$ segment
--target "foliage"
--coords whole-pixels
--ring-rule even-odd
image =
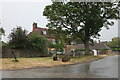
[[[70,43],[72,40],[71,36],[70,38],[69,36],[65,30],[61,30],[61,28],[59,27],[55,29],[54,29],[48,26],[50,25],[48,23],[47,27],[49,27],[48,32],[50,34],[54,35],[55,41],[57,44],[58,42],[58,41],[62,39],[64,42],[70,44]]]
[[[58,43],[54,44],[54,45],[56,49],[56,51],[62,51],[63,53],[64,49],[65,46],[63,41],[59,41]]]
[[[111,47],[119,47],[120,45],[119,41],[120,43],[120,37],[116,37],[112,38],[112,41],[111,41],[107,44]]]
[[[112,50],[115,51],[120,51],[120,47],[112,47]]]
[[[109,42],[108,45],[109,46],[113,49],[111,50],[120,50],[120,37],[115,37],[111,39],[113,40]]]
[[[32,49],[34,49],[38,50],[43,53],[48,53],[48,47],[49,43],[48,39],[42,36],[41,37],[38,33],[34,33],[30,35],[29,34],[28,40],[29,38],[29,44]]]
[[[0,48],[8,48],[9,47],[8,44],[3,41],[1,41],[0,44]]]
[[[103,49],[100,49],[100,51],[104,51],[109,50],[105,48],[101,48]]]
[[[69,55],[64,55],[62,58],[62,62],[66,62],[71,60],[70,59]]]
[[[76,38],[75,42],[78,44],[83,44],[83,42],[80,38]]]
[[[60,41],[56,41],[58,42],[54,44],[50,42],[49,43],[49,48],[55,48],[57,52],[58,51],[63,51],[65,46],[63,41],[59,40]]]
[[[46,8],[44,10],[43,15],[46,16],[49,21],[48,26],[47,24],[48,28],[49,28],[53,30],[64,31],[68,32],[67,33],[67,38],[70,38],[75,39],[79,37],[81,39],[85,46],[85,50],[86,54],[89,53],[89,42],[93,42],[92,37],[94,38],[98,38],[100,35],[99,33],[104,25],[108,30],[110,25],[111,27],[114,23],[110,20],[108,19],[117,19],[119,18],[118,13],[119,15],[118,5],[110,2],[70,2],[66,3],[60,2],[53,2],[53,4],[46,6]],[[59,29],[61,30],[58,30]]]
[[[50,41],[48,47],[51,48],[55,48],[55,44],[54,44],[51,42]]]
[[[27,36],[27,31],[22,29],[21,27],[16,27],[18,28],[13,28],[11,34],[10,32],[9,39],[10,39],[9,42],[9,46],[12,48],[18,49],[22,49],[27,48],[28,41]]]

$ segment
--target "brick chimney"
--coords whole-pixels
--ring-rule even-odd
[[[34,22],[33,25],[33,31],[35,31],[37,27],[37,23]]]

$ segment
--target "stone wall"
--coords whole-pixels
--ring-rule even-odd
[[[15,52],[16,57],[47,57],[51,55],[40,53],[40,51],[28,49],[13,49],[14,54]],[[2,48],[2,57],[5,58],[12,58],[13,56],[11,53],[11,49],[7,48]]]

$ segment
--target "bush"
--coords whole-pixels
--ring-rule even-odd
[[[70,57],[67,55],[66,55],[62,57],[62,62],[65,62],[70,61]]]
[[[104,48],[102,49],[99,50],[101,51],[105,51],[109,49]]]
[[[49,43],[48,39],[42,36],[41,36],[37,33],[31,33],[33,34],[29,35],[28,40],[29,38],[29,44],[30,48],[38,50],[42,53],[48,53],[48,47]]]

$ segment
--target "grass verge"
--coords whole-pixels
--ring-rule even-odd
[[[41,67],[49,67],[58,66],[65,65],[74,64],[82,62],[86,62],[95,60],[100,59],[106,57],[106,55],[102,55],[98,56],[94,57],[96,56],[83,56],[79,58],[70,58],[72,59],[68,62],[54,61],[53,61],[51,57],[39,58],[18,58],[19,62],[15,62],[11,60],[13,60],[13,58],[1,58],[0,60],[2,60],[2,65],[0,66],[0,70],[9,70],[24,69],[32,68]]]

